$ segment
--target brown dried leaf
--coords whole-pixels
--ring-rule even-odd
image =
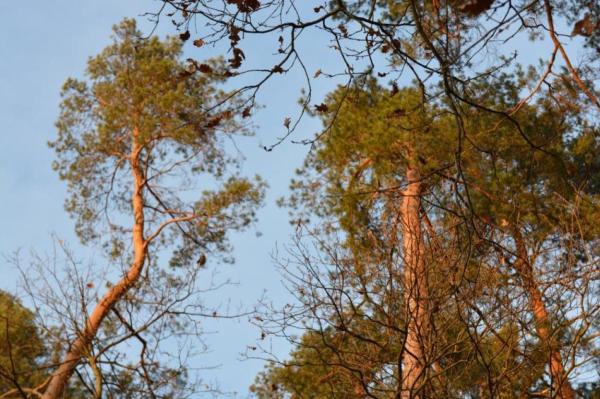
[[[227,0],[228,5],[229,4],[235,4],[240,12],[249,13],[258,10],[261,4],[259,0]]]
[[[221,123],[222,117],[221,115],[214,117],[209,120],[208,119],[207,126],[209,128],[213,128],[217,126]]]
[[[241,38],[240,38],[239,34],[241,30],[237,27],[235,25],[231,25],[229,28],[229,38],[231,42],[232,46],[234,46],[239,42]]]
[[[494,2],[494,0],[471,0],[465,2],[458,7],[459,11],[467,14],[470,16],[475,17],[490,9]]]
[[[245,58],[245,55],[241,49],[237,47],[233,47],[232,50],[233,54],[233,58],[229,59],[229,61],[231,68],[236,69],[240,67],[242,63],[242,62]]]
[[[595,29],[600,28],[600,21],[595,23],[592,19],[592,15],[590,13],[586,13],[583,19],[580,20],[575,23],[571,35],[579,35],[587,37],[591,36]]]
[[[190,37],[191,36],[189,31],[187,29],[186,31],[180,34],[179,37],[182,41],[187,41]]]

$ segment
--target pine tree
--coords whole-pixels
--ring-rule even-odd
[[[80,331],[75,332],[60,366],[54,371],[43,397],[55,399],[61,397],[73,372],[90,347],[108,313],[129,296],[141,295],[146,284],[142,278],[145,267],[159,268],[157,257],[162,249],[172,249],[171,267],[178,269],[180,279],[199,267],[195,261],[211,253],[216,256],[228,250],[227,231],[243,229],[253,222],[255,209],[262,199],[262,183],[236,177],[231,168],[236,162],[223,150],[226,136],[249,133],[237,115],[238,104],[225,101],[227,94],[216,87],[224,80],[218,59],[201,65],[181,62],[181,40],[175,39],[142,38],[133,20],[126,20],[114,28],[113,44],[88,61],[85,80],[68,79],[63,88],[60,117],[57,122],[58,138],[49,144],[58,155],[54,167],[67,183],[71,195],[66,203],[67,211],[76,219],[76,231],[84,244],[102,243],[111,259],[124,258],[129,264],[119,281],[111,285],[90,313]],[[200,191],[198,182],[217,189]]]
[[[344,236],[344,245],[353,255],[350,261],[355,273],[373,278],[386,258],[399,253],[400,262],[390,263],[405,275],[398,286],[404,294],[402,320],[396,327],[405,330],[406,350],[402,359],[402,374],[398,379],[398,394],[429,397],[444,384],[446,394],[459,396],[471,392],[481,397],[511,397],[547,389],[569,399],[574,393],[568,379],[566,360],[561,358],[564,347],[576,352],[587,345],[569,340],[568,317],[550,303],[559,303],[569,296],[560,291],[551,298],[543,297],[543,283],[536,275],[534,262],[546,261],[544,268],[558,276],[555,281],[585,281],[593,267],[589,260],[564,266],[559,258],[576,256],[583,242],[595,239],[597,211],[597,129],[578,118],[578,110],[566,109],[549,99],[536,104],[523,106],[511,117],[474,106],[462,111],[466,136],[462,138],[462,152],[457,157],[453,115],[446,104],[423,98],[419,90],[410,88],[389,92],[369,80],[349,90],[341,88],[329,97],[323,116],[326,132],[315,145],[298,180],[291,185],[295,192],[288,204],[299,209],[296,218],[307,221],[316,215],[322,232],[337,230]],[[475,105],[508,107],[518,101],[519,88],[532,77],[520,72],[516,79],[506,75],[492,76],[465,93],[465,99]],[[577,217],[581,231],[575,232],[564,222],[570,217]],[[557,255],[550,244],[556,240],[570,242]],[[445,382],[433,382],[432,375],[445,375]],[[411,322],[414,328],[415,341],[411,341]],[[544,382],[544,365],[550,366]],[[581,271],[580,277],[573,275],[573,268]]]

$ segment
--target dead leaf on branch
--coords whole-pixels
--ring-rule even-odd
[[[469,0],[458,6],[458,10],[471,16],[475,17],[490,9],[494,2],[494,0]]]
[[[223,119],[222,116],[217,116],[208,120],[206,126],[210,129],[215,127],[219,125]]]
[[[179,37],[182,41],[187,41],[190,37],[191,36],[189,30],[186,30],[186,31],[180,34]]]
[[[245,58],[245,55],[241,49],[237,47],[233,47],[232,50],[233,54],[233,58],[229,59],[229,61],[231,68],[236,69],[240,67],[242,63],[242,62]]]
[[[253,12],[259,9],[261,5],[261,4],[259,0],[227,0],[228,5],[229,4],[235,4],[240,12],[248,13]]]
[[[229,34],[228,38],[230,39],[232,47],[233,46],[235,46],[241,39],[240,35],[241,29],[235,26],[236,25],[231,25],[229,28]]]
[[[592,35],[594,31],[600,27],[600,21],[593,22],[591,13],[586,13],[583,19],[580,20],[575,23],[573,30],[571,34],[573,36],[578,35],[588,37]]]
[[[186,61],[190,64],[189,66],[188,75],[190,75],[195,72],[198,71],[204,73],[212,73],[213,69],[210,65],[202,63],[202,64],[199,63],[195,60],[189,57]]]

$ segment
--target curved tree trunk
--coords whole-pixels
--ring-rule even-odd
[[[139,163],[139,156],[142,149],[138,140],[138,132],[135,128],[132,135],[132,148],[130,156],[130,162],[134,184],[133,186],[132,205],[134,220],[132,236],[133,240],[134,259],[126,275],[108,290],[87,319],[85,327],[70,346],[59,367],[55,370],[41,399],[57,399],[62,398],[69,380],[80,361],[89,351],[91,344],[108,312],[120,300],[139,278],[147,256],[147,243],[144,237],[143,188],[145,183],[143,170]]]
[[[523,238],[517,229],[513,229],[513,235],[515,240],[518,257],[514,265],[519,275],[528,296],[535,323],[537,335],[542,343],[549,351],[549,367],[552,384],[555,393],[554,397],[562,399],[575,399],[575,393],[570,383],[566,374],[561,354],[557,346],[553,344],[550,329],[550,320],[543,299],[542,294],[537,283],[533,272],[533,268],[529,260],[526,247]]]
[[[406,330],[406,340],[401,361],[402,365],[401,398],[405,399],[412,398],[416,399],[424,397],[421,392],[427,367],[425,350],[429,327],[427,299],[428,295],[427,279],[424,258],[424,245],[420,219],[421,191],[420,173],[415,169],[409,168],[406,173],[408,185],[403,194],[401,209],[401,218],[403,237],[404,263],[404,296],[407,321]]]

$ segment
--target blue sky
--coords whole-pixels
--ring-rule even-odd
[[[67,77],[82,75],[88,57],[97,53],[110,42],[111,26],[125,17],[134,17],[155,9],[160,3],[146,0],[115,0],[93,1],[60,0],[49,2],[0,2],[0,149],[0,224],[0,288],[14,291],[16,287],[16,271],[2,257],[20,248],[25,254],[31,249],[41,252],[50,250],[52,233],[75,245],[72,222],[63,210],[66,188],[51,169],[52,153],[45,144],[56,135],[53,124],[58,113],[60,87]],[[257,137],[239,140],[238,145],[247,158],[243,170],[246,175],[260,174],[270,185],[266,206],[259,214],[260,238],[252,231],[234,236],[236,265],[217,266],[223,279],[230,278],[239,284],[216,293],[209,300],[244,304],[249,307],[266,291],[267,296],[282,304],[289,299],[271,257],[276,245],[285,244],[292,230],[287,221],[287,211],[276,207],[275,200],[285,193],[294,170],[300,165],[309,147],[285,142],[270,153],[259,147],[271,144],[283,133],[283,118],[299,114],[297,100],[302,81],[298,74],[275,79],[265,86],[258,99],[265,107],[256,113]],[[240,353],[257,339],[260,332],[244,319],[234,321],[211,322],[207,328],[219,332],[206,337],[212,352],[202,358],[197,367],[220,366],[205,373],[207,380],[218,381],[223,390],[240,392],[243,397],[262,363],[258,361],[240,361]],[[305,40],[302,45],[309,71],[326,68],[330,60],[324,45],[320,50],[311,46],[312,40]],[[262,62],[274,46],[261,46],[260,41],[250,41],[244,49],[249,58],[248,63]],[[305,119],[295,139],[310,137],[320,128],[317,121]],[[314,93],[316,103],[334,85],[331,81],[319,80]],[[203,58],[216,53],[209,48],[195,49],[189,43],[186,49],[192,57]],[[541,46],[527,51],[525,59],[530,61],[545,49]],[[92,256],[93,250],[75,247],[77,254],[83,258]],[[167,23],[159,27],[158,33],[164,33],[173,26]],[[286,350],[285,344],[275,343],[282,355]],[[143,18],[139,18],[142,29],[150,28]]]

